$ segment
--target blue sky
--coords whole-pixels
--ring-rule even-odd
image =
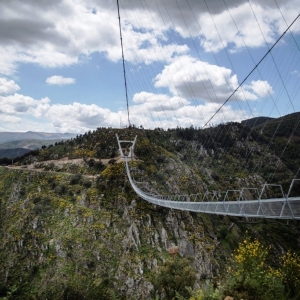
[[[147,128],[162,127],[167,128],[176,127],[203,126],[256,64],[299,13],[300,0],[265,0],[259,1],[227,0],[223,1],[185,0],[120,0],[120,7],[131,124]],[[128,125],[116,1],[102,0],[39,0],[16,0],[6,1],[2,0],[0,7],[0,131],[32,131],[81,133],[101,127],[122,127]],[[274,50],[223,108],[211,123],[238,121],[260,115],[275,117],[300,110],[300,53],[300,20],[298,19]]]

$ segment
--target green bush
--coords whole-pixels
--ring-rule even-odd
[[[196,274],[191,265],[190,260],[176,256],[174,259],[167,259],[164,264],[164,265],[160,267],[153,277],[153,281],[152,282],[154,286],[155,292],[161,294],[165,294],[166,298],[164,299],[179,299],[179,296],[187,298],[190,294],[187,287],[193,287],[196,279]]]
[[[73,176],[72,177],[70,181],[71,186],[72,185],[79,184],[82,178],[82,175],[81,174],[77,174]]]
[[[253,240],[247,238],[242,242],[240,243],[238,248],[234,253],[231,260],[231,266],[228,270],[228,275],[229,279],[226,284],[224,289],[224,293],[239,299],[267,300],[272,299],[286,299],[286,296],[284,292],[284,286],[281,278],[280,271],[273,268],[267,264],[267,258],[270,248],[262,245],[257,239]]]

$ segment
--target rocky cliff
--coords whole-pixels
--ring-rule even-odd
[[[191,288],[196,288],[210,281],[215,284],[224,276],[228,259],[238,243],[246,234],[258,237],[268,245],[272,245],[273,257],[290,249],[299,251],[299,225],[296,221],[282,222],[265,220],[221,217],[177,211],[154,206],[138,198],[131,188],[126,177],[124,164],[119,162],[115,134],[138,136],[136,149],[135,176],[145,182],[145,189],[167,194],[194,193],[216,188],[223,189],[230,185],[234,187],[260,185],[271,172],[274,179],[281,179],[283,184],[287,184],[293,173],[283,159],[270,151],[264,138],[251,129],[230,124],[225,137],[217,134],[219,129],[211,130],[213,141],[200,130],[146,131],[142,129],[118,130],[100,128],[75,139],[24,157],[13,167],[0,167],[0,174],[1,251],[0,260],[0,297],[11,295],[16,299],[136,299],[166,298],[165,293],[158,288],[156,275],[171,257],[167,250],[177,245],[178,253],[177,258],[195,273],[195,279],[191,284]],[[263,164],[256,173],[251,172],[251,167]],[[258,158],[264,154],[264,163]]]

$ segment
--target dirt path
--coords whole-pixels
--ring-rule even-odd
[[[70,176],[73,176],[77,174],[77,173],[60,172],[52,171],[46,171],[42,169],[28,168],[27,168],[23,166],[6,166],[4,167],[13,170],[19,170],[35,172],[43,173],[54,174],[58,175],[59,174]],[[82,177],[87,178],[91,178],[89,179],[95,178],[99,175],[95,175],[81,174]]]
[[[83,158],[71,159],[67,158],[69,157],[64,157],[64,158],[53,160],[49,160],[31,163],[31,164],[19,166],[15,165],[12,165],[6,166],[6,168],[16,170],[28,170],[36,172],[42,172],[55,174],[74,175],[76,174],[72,173],[66,172],[52,171],[48,170],[48,171],[44,170],[45,167],[50,164],[54,164],[56,166],[62,166],[68,164],[73,164],[81,166],[86,166],[86,163]],[[106,167],[111,159],[102,159],[92,158],[96,161],[101,161]],[[94,175],[82,174],[83,177],[88,178],[95,178],[99,175]],[[123,161],[120,157],[115,157],[114,160],[118,163]],[[40,167],[39,166],[39,165],[44,165]]]

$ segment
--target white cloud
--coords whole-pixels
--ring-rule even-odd
[[[77,1],[66,0],[62,1],[12,1],[0,3],[0,46],[7,53],[6,58],[7,64],[2,66],[1,73],[6,73],[13,72],[19,62],[25,62],[36,63],[43,66],[49,67],[66,66],[78,62],[79,55],[88,55],[95,51],[105,52],[119,42],[118,35],[117,18],[112,18],[106,4],[106,8],[98,10],[97,14],[93,14],[91,9],[88,8],[89,4],[84,1]]]
[[[300,72],[297,70],[293,70],[291,73],[291,75],[293,75],[297,77],[300,77]]]
[[[273,9],[264,10],[260,5],[254,4],[249,5],[249,3],[245,3],[230,10],[230,13],[226,10],[217,15],[212,16],[208,13],[202,14],[199,18],[199,22],[201,29],[201,33],[203,37],[201,40],[201,44],[207,53],[211,51],[215,52],[219,51],[225,47],[229,46],[235,50],[246,47],[260,47],[265,45],[265,42],[271,43],[275,42],[275,38],[279,31],[280,11]],[[251,7],[255,9],[255,16],[253,15]],[[233,16],[234,22],[232,19]]]
[[[39,117],[44,114],[42,113],[49,108],[49,105],[50,101],[48,98],[44,98],[40,100],[36,100],[28,96],[20,95],[22,94],[15,93],[14,95],[4,96],[0,96],[1,105],[0,110],[0,114],[9,115],[18,115],[31,114],[34,116]]]
[[[18,123],[22,123],[21,122],[22,119],[18,117],[9,115],[1,115],[1,122],[6,123],[10,123],[14,125]]]
[[[127,113],[126,109],[115,112],[94,104],[89,105],[76,102],[67,105],[61,104],[51,104],[50,98],[45,98],[37,100],[30,97],[18,94],[0,97],[1,106],[0,113],[0,129],[7,131],[17,131],[36,130],[48,132],[70,132],[81,133],[101,127],[117,127],[127,125]],[[134,95],[134,103],[130,108],[130,121],[137,126],[141,125],[146,128],[153,128],[157,127],[172,128],[179,126],[184,127],[193,125],[199,127],[204,125],[219,106],[211,102],[203,105],[194,105],[187,100],[177,96],[158,95],[149,93],[142,92]],[[232,121],[239,121],[250,117],[242,109],[238,113],[229,106],[225,106],[213,121],[215,123]]]
[[[287,27],[279,11],[272,1],[267,0],[250,3],[258,19],[259,27],[253,16],[248,1],[226,1],[230,11],[239,29],[238,33],[223,2],[208,1],[207,5],[202,1],[184,2],[178,1],[179,9],[172,1],[160,0],[130,1],[124,0],[121,4],[121,16],[124,48],[126,60],[136,63],[144,62],[149,64],[155,61],[169,61],[174,55],[186,54],[189,48],[185,41],[179,41],[170,35],[170,30],[178,32],[184,38],[197,37],[206,51],[218,51],[224,46],[232,46],[234,50],[244,48],[244,44],[238,35],[242,35],[248,47],[259,47],[265,44],[264,38],[270,43]],[[115,61],[121,59],[121,53],[116,3],[108,1],[81,0],[25,1],[0,1],[0,52],[2,59],[0,63],[0,74],[9,75],[16,72],[20,63],[33,63],[46,67],[56,67],[67,66],[79,62],[82,55],[87,56],[94,52],[104,53],[109,59]],[[297,16],[297,0],[277,1],[288,24]],[[291,30],[300,32],[300,25],[296,23]],[[219,30],[219,35],[215,29],[211,17]],[[264,37],[260,32],[261,27]]]
[[[10,94],[15,92],[21,89],[20,88],[13,80],[11,80],[7,79],[3,77],[0,77],[0,94]]]
[[[15,72],[18,67],[16,62],[17,60],[15,54],[16,54],[14,49],[12,48],[14,47],[5,47],[0,45],[0,55],[2,59],[0,61],[0,74],[7,75],[5,76],[15,73]]]
[[[200,127],[216,110],[238,85],[238,77],[227,67],[218,66],[189,56],[192,40],[206,51],[220,51],[225,45],[232,51],[240,51],[246,45],[255,48],[263,46],[265,42],[272,43],[287,27],[273,0],[251,1],[251,5],[256,15],[259,26],[254,18],[248,1],[233,0],[226,2],[239,29],[238,31],[222,1],[177,1],[179,9],[173,0],[129,0],[125,0],[120,2],[123,39],[126,60],[136,64],[144,63],[149,65],[158,61],[147,69],[150,80],[157,74],[157,66],[163,71],[155,77],[155,87],[159,90],[158,94],[147,92],[136,93],[133,97],[133,104],[130,110],[132,123],[149,127],[163,126],[170,127],[195,125]],[[119,31],[116,5],[115,1],[99,0],[56,0],[48,1],[22,0],[0,1],[0,74],[8,76],[17,71],[20,64],[28,63],[51,68],[68,66],[81,62],[95,52],[103,53],[109,60],[118,61],[121,57]],[[15,121],[16,128],[29,129],[38,128],[38,124],[48,131],[71,131],[82,132],[100,126],[119,126],[121,119],[124,124],[128,113],[124,110],[114,112],[96,105],[89,105],[76,102],[67,105],[61,104],[52,104],[48,98],[38,100],[16,93],[21,88],[13,81],[0,77],[1,106],[0,111],[0,128],[5,128],[5,122],[12,125]],[[272,86],[265,80],[254,80],[238,90],[233,100],[257,100],[273,93]],[[288,24],[294,19],[298,0],[276,0]],[[225,106],[217,117],[222,121],[245,119],[229,106]],[[75,79],[57,75],[47,78],[46,83],[63,85],[75,83]],[[300,32],[300,25],[298,21],[291,30]],[[134,89],[144,90],[138,84],[133,83]],[[203,100],[204,104],[193,103],[195,99]],[[161,94],[166,87],[170,94]],[[215,31],[215,24],[219,31]]]
[[[56,104],[52,105],[46,113],[45,116],[47,118],[58,128],[69,128],[69,130],[83,128],[89,129],[98,127],[101,124],[106,124],[103,126],[108,126],[106,122],[107,118],[111,113],[108,109],[104,109],[94,104],[90,105],[83,104],[75,102],[68,105]]]
[[[135,105],[131,106],[130,110],[132,123],[146,127],[154,128],[155,127],[174,128],[178,126],[185,127],[195,126],[202,127],[216,111],[219,107],[219,105],[212,103],[208,103],[195,105],[187,100],[176,96],[174,97],[171,96],[147,93],[142,92],[134,96]],[[238,111],[233,110],[232,107],[227,105],[223,107],[220,113],[212,120],[211,124],[233,121],[240,121],[251,117],[247,112],[241,109]]]
[[[51,85],[61,85],[59,86],[65,85],[74,84],[76,80],[74,78],[64,77],[59,75],[56,75],[49,77],[46,79],[46,83],[47,83]]]
[[[199,99],[208,102],[223,103],[239,85],[237,75],[233,75],[230,69],[207,63],[188,56],[182,56],[164,68],[162,72],[155,77],[155,87],[167,87],[173,95],[190,99]],[[257,81],[252,81],[250,85],[247,85],[239,90],[238,91],[231,100],[256,100],[260,97],[264,97],[273,92],[271,87],[268,82],[259,80]]]
[[[263,98],[271,95],[274,93],[273,89],[267,81],[258,80],[256,81],[251,81],[250,85],[247,85],[243,86],[243,89],[247,91],[249,91],[256,94],[257,96],[258,97]],[[254,100],[256,100],[255,98]]]
[[[172,111],[181,107],[181,106],[188,105],[189,103],[186,99],[175,96],[173,97],[169,97],[168,95],[162,94],[155,94],[147,92],[142,92],[135,94],[132,101],[138,105],[141,105],[146,110],[145,113],[148,111],[162,112],[165,113],[168,111]]]
[[[35,63],[45,67],[56,67],[67,66],[79,62],[82,55],[87,56],[94,52],[101,52],[106,54],[109,59],[116,61],[121,58],[121,53],[118,22],[116,6],[103,1],[80,1],[65,0],[61,1],[52,1],[48,3],[41,1],[36,2],[28,1],[13,1],[0,3],[0,53],[5,53],[5,60],[0,63],[0,74],[11,74],[17,70],[19,63]],[[142,33],[139,28],[134,28],[128,20],[122,18],[122,26],[124,46],[127,60],[134,62],[143,62],[150,63],[157,60],[167,59],[175,53],[185,53],[189,48],[185,45],[178,45],[174,42],[163,46],[160,51],[160,33],[146,30]],[[162,51],[163,55],[157,56]]]
[[[169,39],[168,30],[172,29],[180,34],[183,38],[200,38],[200,43],[207,52],[214,51],[219,51],[224,47],[230,47],[233,52],[245,47],[260,47],[265,45],[265,39],[268,43],[272,43],[287,27],[296,17],[298,13],[295,9],[298,5],[299,0],[276,1],[270,0],[250,1],[226,1],[226,5],[221,1],[177,1],[174,6],[174,1],[168,0],[158,1],[146,0],[142,2],[138,1],[122,1],[122,12],[125,16],[126,20],[136,28],[140,29],[147,32],[154,32],[162,38]],[[291,30],[293,32],[300,32],[300,24],[295,23]]]

